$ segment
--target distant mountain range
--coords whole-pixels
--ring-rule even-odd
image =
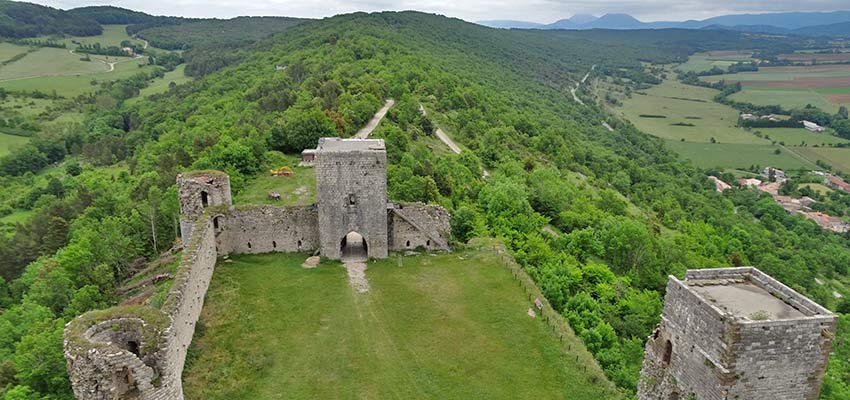
[[[515,29],[563,29],[576,30],[599,29],[616,29],[620,30],[681,28],[688,29],[720,29],[753,32],[810,36],[850,36],[850,11],[835,11],[833,12],[799,12],[756,14],[725,15],[702,20],[643,22],[627,14],[611,13],[599,17],[583,14],[579,14],[567,19],[563,19],[550,24],[542,24],[524,21],[508,20],[480,21],[479,24],[496,28]]]

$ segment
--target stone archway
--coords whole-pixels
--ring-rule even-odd
[[[364,236],[356,231],[352,231],[345,235],[340,242],[340,252],[342,260],[364,260],[368,259],[368,245]]]

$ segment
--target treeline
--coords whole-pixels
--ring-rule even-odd
[[[8,39],[7,41],[14,44],[24,46],[39,47],[62,48],[67,48],[66,44],[63,42],[59,42],[53,39]]]
[[[120,47],[116,46],[112,46],[102,47],[100,43],[99,42],[91,44],[81,44],[74,50],[79,53],[89,54],[110,56],[117,57],[126,57],[131,55]]]
[[[78,36],[94,36],[102,34],[102,27],[94,20],[70,14],[64,11],[44,6],[29,3],[9,1],[1,1],[0,6],[0,15],[4,16],[0,20],[0,37],[11,38],[23,38],[47,35],[59,35],[64,34]]]

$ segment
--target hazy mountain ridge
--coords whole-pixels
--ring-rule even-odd
[[[666,29],[673,28],[696,29],[715,29],[778,34],[850,36],[850,11],[835,11],[833,12],[801,12],[725,15],[702,20],[643,22],[628,14],[618,13],[609,13],[599,17],[581,14],[549,24],[543,24],[521,21],[480,21],[479,24],[496,28],[519,29],[568,29],[572,30],[607,29],[629,30],[634,29]]]

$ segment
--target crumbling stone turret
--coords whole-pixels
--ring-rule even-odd
[[[836,316],[824,308],[755,268],[742,267],[688,271],[684,280],[669,277],[661,323],[647,341],[638,394],[640,400],[698,399],[703,400],[814,400],[818,397],[837,322]]]

